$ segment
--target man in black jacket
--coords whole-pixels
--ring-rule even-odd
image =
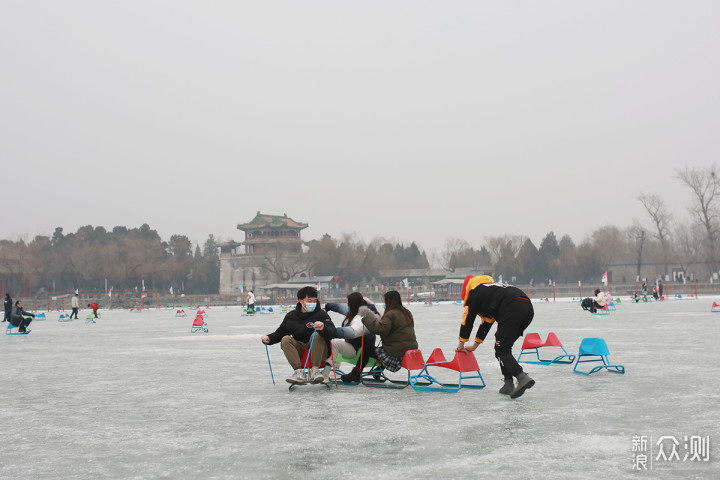
[[[22,301],[18,300],[13,308],[11,315],[10,321],[13,326],[18,327],[19,325],[19,333],[25,333],[27,327],[31,323],[35,316],[35,315],[24,310],[22,305]]]
[[[12,299],[9,293],[6,293],[6,296],[4,300],[4,317],[3,322],[11,320],[10,319],[10,318],[12,307]]]
[[[289,383],[303,384],[309,382],[303,373],[302,354],[309,349],[311,370],[309,379],[310,383],[322,383],[326,381],[320,366],[329,354],[329,346],[331,339],[335,337],[336,329],[328,314],[318,306],[318,293],[315,288],[308,286],[301,288],[298,292],[298,303],[295,309],[287,314],[276,331],[261,337],[262,342],[268,345],[279,343],[288,361],[294,370],[293,374],[286,379]]]

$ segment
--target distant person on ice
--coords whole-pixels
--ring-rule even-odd
[[[474,351],[485,339],[493,323],[497,323],[495,350],[495,356],[500,364],[501,371],[504,376],[504,386],[498,391],[517,399],[536,382],[524,372],[512,353],[512,347],[515,341],[523,335],[524,331],[533,320],[534,310],[531,301],[522,290],[504,283],[495,283],[491,276],[466,276],[461,293],[465,307],[460,328],[459,341],[456,351]],[[482,321],[478,329],[472,345],[466,346],[470,338],[475,318],[479,315]],[[513,377],[517,379],[517,386],[513,382]]]
[[[247,294],[247,298],[248,308],[247,306],[248,313],[254,313],[255,311],[255,305],[256,299],[252,290]]]
[[[89,303],[88,306],[90,308],[93,310],[94,318],[98,318],[98,314],[97,312],[100,307],[100,305],[96,303]]]
[[[594,298],[588,298],[584,299],[581,305],[584,310],[588,310],[592,313],[595,313],[597,309],[603,309],[607,304],[607,297],[605,293],[599,289],[595,289],[594,294],[597,296]]]
[[[12,304],[12,299],[9,293],[6,293],[6,295],[4,301],[4,317],[3,322],[10,321],[11,313],[13,305]]]
[[[309,379],[310,383],[326,383],[327,381],[319,367],[329,354],[329,342],[335,337],[336,329],[328,314],[318,306],[317,297],[318,293],[315,288],[308,286],[300,289],[297,294],[298,302],[295,309],[286,314],[282,322],[275,332],[262,336],[261,341],[269,346],[280,342],[284,354],[294,371],[292,375],[286,379],[288,383],[301,384],[309,383],[303,373],[302,353],[309,349],[312,342],[309,362],[311,373]]]
[[[78,319],[79,305],[79,295],[76,293],[71,299],[71,305],[72,311],[69,318],[72,319],[74,314],[74,319]]]
[[[27,328],[33,320],[35,316],[31,313],[25,311],[22,305],[22,301],[18,300],[12,310],[10,320],[11,324],[15,327],[19,327],[19,333],[25,333]]]

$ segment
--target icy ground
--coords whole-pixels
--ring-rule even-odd
[[[208,334],[190,334],[192,316],[176,319],[174,310],[104,311],[96,324],[57,322],[58,313],[47,313],[47,320],[34,322],[30,336],[1,336],[0,415],[3,453],[0,459],[0,479],[233,478],[535,478],[539,479],[628,478],[720,478],[720,382],[720,313],[711,313],[712,296],[695,300],[674,300],[661,303],[631,304],[627,300],[608,316],[592,316],[570,301],[535,304],[536,316],[527,332],[556,333],[570,354],[576,353],[583,337],[605,337],[611,351],[610,360],[625,365],[626,375],[601,372],[588,377],[572,373],[572,365],[525,366],[537,385],[515,401],[497,393],[502,381],[490,341],[475,352],[488,387],[451,394],[343,386],[329,390],[321,386],[306,386],[289,393],[284,377],[291,373],[278,344],[269,349],[276,385],[272,384],[265,348],[258,338],[281,323],[281,313],[241,317],[239,309],[209,308]],[[456,343],[461,307],[453,304],[426,306],[413,304],[418,340],[426,357],[434,347],[442,347],[449,358]],[[710,461],[684,461],[685,436],[710,437]],[[678,459],[652,462],[658,452],[654,442],[663,435],[679,439]],[[633,436],[647,436],[648,471],[634,471]]]

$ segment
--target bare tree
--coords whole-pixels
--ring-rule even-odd
[[[627,250],[627,242],[621,231],[616,226],[604,226],[594,231],[591,235],[592,244],[597,250],[603,269],[607,271],[613,260],[624,255]]]
[[[635,246],[637,265],[637,277],[641,277],[643,251],[646,241],[647,232],[646,231],[639,222],[635,221],[633,226],[629,229],[629,242]]]
[[[718,263],[716,243],[716,233],[718,226],[718,219],[720,215],[720,210],[717,205],[720,194],[720,179],[717,165],[713,165],[702,169],[685,168],[677,170],[678,178],[691,189],[695,199],[689,210],[702,226],[705,238],[704,246],[706,263],[711,274],[718,271]]]
[[[454,257],[460,252],[468,249],[472,247],[468,241],[456,238],[448,238],[445,242],[445,248],[442,254],[442,266],[444,269],[451,270],[452,268],[451,263]]]
[[[659,241],[662,249],[664,268],[664,274],[668,273],[669,256],[670,248],[669,242],[672,234],[671,227],[671,216],[666,207],[662,198],[656,194],[641,194],[637,198],[642,204],[647,212],[656,231],[655,236]]]
[[[529,237],[521,235],[507,235],[492,237],[487,237],[485,242],[490,253],[493,263],[496,263],[504,254],[511,254],[513,257],[516,256],[525,241]]]
[[[309,266],[309,259],[307,254],[288,254],[280,246],[274,245],[263,254],[263,266],[272,274],[282,281],[286,281],[295,276],[308,270]]]
[[[680,267],[684,278],[687,278],[688,270],[691,265],[702,263],[702,240],[703,234],[702,227],[696,223],[693,224],[689,223],[686,225],[680,225],[675,236],[675,256]]]

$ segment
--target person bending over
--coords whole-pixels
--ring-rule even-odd
[[[485,339],[493,323],[498,323],[495,338],[495,356],[499,361],[504,380],[500,393],[510,395],[511,398],[517,398],[534,385],[535,381],[527,375],[512,354],[512,347],[515,341],[523,335],[524,331],[534,318],[534,311],[531,301],[522,290],[505,283],[495,283],[493,277],[482,275],[466,277],[461,293],[465,307],[460,328],[459,341],[456,351],[474,351]],[[472,345],[467,346],[473,327],[474,320],[478,315],[482,318]],[[517,378],[517,386],[513,382],[513,378]]]

